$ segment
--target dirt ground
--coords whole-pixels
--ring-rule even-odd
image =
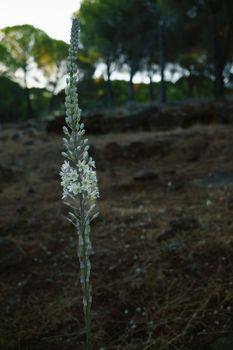
[[[230,347],[220,347],[223,341],[229,342],[233,335],[233,235],[233,125],[211,125],[207,126],[194,126],[188,129],[178,129],[167,132],[141,132],[90,136],[91,151],[96,161],[101,197],[98,204],[100,214],[92,226],[94,253],[91,259],[92,265],[91,281],[93,292],[92,318],[93,350],[200,350],[233,349],[233,339]],[[77,238],[72,226],[65,219],[66,210],[61,200],[61,190],[59,182],[59,169],[62,162],[61,152],[63,148],[60,135],[46,133],[38,128],[20,126],[16,128],[4,126],[1,131],[0,142],[0,276],[0,333],[0,350],[82,350],[85,337],[78,261],[76,255]]]

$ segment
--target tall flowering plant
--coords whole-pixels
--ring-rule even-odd
[[[66,205],[69,207],[68,220],[73,224],[78,235],[78,245],[77,252],[80,264],[80,280],[83,293],[83,306],[85,322],[86,336],[86,349],[91,350],[91,338],[90,315],[91,302],[92,298],[91,293],[91,287],[89,282],[91,265],[90,262],[90,257],[92,250],[90,234],[90,222],[94,219],[97,214],[96,209],[96,200],[99,196],[95,167],[95,163],[89,155],[89,149],[88,140],[85,136],[85,132],[84,125],[81,121],[81,111],[78,105],[77,82],[77,56],[79,40],[79,22],[75,17],[72,22],[70,45],[67,67],[68,71],[65,106],[66,106],[66,124],[68,125],[63,127],[64,136],[63,140],[66,151],[62,153],[65,159],[61,169],[61,184],[63,188],[63,199]]]

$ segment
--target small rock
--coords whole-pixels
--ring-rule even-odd
[[[36,192],[34,188],[32,187],[31,186],[28,190],[28,193],[31,194],[35,194]]]
[[[152,171],[148,170],[149,171],[145,170],[142,170],[138,172],[133,176],[134,180],[138,181],[142,181],[153,180],[158,178],[158,174]]]
[[[17,210],[17,211],[19,214],[23,214],[27,211],[27,207],[23,206],[21,208],[20,206]]]
[[[217,171],[215,172],[211,172],[199,178],[194,179],[192,183],[193,183],[193,185],[200,187],[211,187],[215,188],[222,187],[226,186],[231,187],[233,186],[233,172]]]
[[[13,133],[15,134],[12,134],[11,139],[14,140],[19,140],[21,138],[21,134],[17,133]]]
[[[34,138],[38,136],[38,126],[34,125],[33,126],[29,126],[25,131],[27,132],[25,134],[30,137]]]
[[[157,241],[159,242],[164,241],[173,237],[176,235],[176,231],[172,229],[168,229],[163,231],[157,236]]]
[[[28,140],[24,142],[24,145],[33,145],[35,142],[32,140]]]
[[[182,230],[186,231],[201,227],[199,221],[195,218],[191,216],[182,216],[182,217],[171,220],[169,224],[172,229],[176,231]]]
[[[173,179],[173,181],[169,181],[167,185],[169,191],[176,191],[184,188],[185,184],[185,180],[184,179],[180,179],[176,178],[178,179]]]
[[[182,251],[185,246],[185,244],[183,240],[173,239],[175,240],[172,240],[163,244],[161,248],[162,252],[167,253],[174,253]]]

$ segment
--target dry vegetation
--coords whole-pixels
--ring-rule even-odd
[[[92,232],[95,252],[92,258],[92,270],[93,304],[92,308],[94,349],[119,350],[200,350],[215,349],[216,339],[227,336],[232,332],[233,284],[233,222],[232,218],[233,202],[233,126],[212,125],[162,132],[142,132],[91,136],[92,152],[96,160],[101,194],[99,205],[100,215],[94,224]],[[70,225],[65,218],[65,210],[60,198],[61,192],[58,173],[62,159],[60,154],[62,149],[61,137],[35,128],[26,127],[17,129],[8,127],[1,130],[0,201],[1,218],[0,257],[1,280],[0,284],[1,324],[0,350],[67,350],[82,349],[84,334],[78,262],[76,256],[76,238]]]

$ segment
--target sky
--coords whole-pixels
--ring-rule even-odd
[[[81,0],[0,0],[0,28],[3,28],[7,26],[26,24],[30,24],[44,31],[53,38],[62,40],[69,42],[71,19],[72,13],[79,9]]]
[[[63,40],[69,42],[72,14],[79,9],[81,0],[0,0],[0,29],[9,26],[25,24],[30,24],[44,31],[53,38]],[[148,77],[138,72],[133,79],[134,84],[142,81],[146,83],[149,83]],[[129,74],[125,72],[115,72],[110,79],[121,79],[128,80]],[[103,65],[99,65],[95,75],[96,77],[104,74],[106,69]],[[157,73],[153,78],[154,81],[159,81],[160,77]]]

